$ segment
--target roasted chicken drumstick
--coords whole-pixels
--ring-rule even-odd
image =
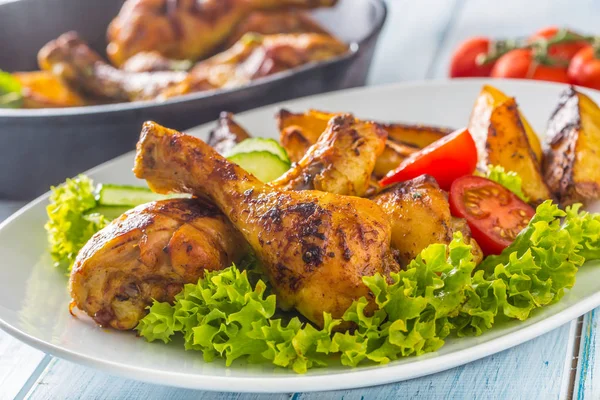
[[[397,251],[396,258],[403,267],[412,261],[424,249],[431,244],[438,243],[448,244],[452,241],[454,232],[461,231],[466,242],[471,243],[476,263],[480,262],[482,258],[482,253],[477,243],[472,239],[471,234],[465,220],[453,217],[451,213],[447,195],[439,186],[435,179],[427,175],[423,175],[414,179],[393,185],[386,188],[371,199],[380,206],[389,217],[392,228],[392,248]]]
[[[43,47],[38,54],[38,62],[42,70],[49,71],[63,80],[72,88],[91,97],[107,101],[130,101],[168,98],[193,92],[241,86],[255,79],[312,62],[322,61],[342,54],[347,51],[347,46],[329,35],[317,34],[285,34],[265,36],[250,34],[241,39],[231,48],[195,65],[190,72],[178,71],[152,71],[155,61],[148,60],[149,65],[135,67],[142,69],[149,69],[149,73],[118,69],[108,64],[82,40],[78,36],[75,32],[69,32],[50,42]],[[140,54],[141,58],[152,57],[152,53]],[[159,58],[156,62],[160,64],[170,62]]]
[[[239,260],[246,253],[247,245],[226,217],[213,205],[201,199],[173,199],[144,204],[124,214],[94,236],[79,253],[70,277],[70,290],[74,303],[100,325],[123,330],[133,329],[146,313],[146,308],[154,300],[171,302],[176,294],[182,290],[184,284],[197,282],[205,270],[216,270],[224,268]]]
[[[315,191],[284,191],[272,188],[221,156],[201,140],[160,126],[148,121],[144,126],[137,148],[134,172],[138,178],[146,179],[151,188],[158,193],[183,192],[210,197],[248,242],[261,262],[284,309],[295,308],[312,322],[323,326],[323,311],[340,318],[353,301],[363,296],[372,297],[361,277],[399,269],[390,252],[390,226],[383,211],[370,200]]]
[[[243,20],[250,12],[257,10],[275,10],[279,9],[328,7],[334,5],[337,0],[127,0],[118,15],[110,24],[107,34],[109,43],[106,51],[114,65],[121,66],[127,59],[140,52],[156,51],[169,58],[195,61],[208,55],[227,39],[237,24]]]
[[[106,101],[130,101],[151,99],[155,98],[171,85],[182,81],[188,76],[186,72],[167,71],[151,72],[131,72],[118,69],[108,64],[74,32],[68,32],[45,45],[38,53],[38,63],[42,70],[49,71],[63,80],[72,88],[88,96]]]
[[[287,190],[303,190],[312,189],[335,194],[358,196],[363,196],[368,189],[374,167],[377,159],[384,149],[388,133],[375,123],[358,121],[352,115],[346,114],[332,117],[325,130],[314,145],[309,148],[306,153],[289,171],[279,178],[271,182],[271,186]]]

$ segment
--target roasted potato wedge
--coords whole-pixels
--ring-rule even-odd
[[[438,140],[454,131],[453,129],[449,128],[424,125],[417,125],[394,123],[380,125],[388,132],[389,139],[397,142],[402,143],[419,148],[423,148]]]
[[[290,127],[294,126],[302,132],[305,139],[314,144],[325,130],[330,119],[335,116],[342,113],[335,113],[323,112],[315,110],[309,110],[304,113],[293,113],[285,109],[280,109],[276,115],[278,126],[280,133]]]
[[[396,123],[379,123],[388,133],[388,138],[396,142],[407,144],[414,147],[423,148],[453,131],[453,129],[448,128],[423,125],[416,125]],[[324,130],[330,118],[340,113],[332,113],[315,110],[309,110],[303,114],[293,113],[283,109],[278,112],[277,117],[280,132],[291,126],[296,126],[302,128],[305,133],[307,139],[315,142]]]
[[[421,125],[397,124],[399,123],[385,124],[379,123],[388,133],[388,141],[382,155],[378,158],[374,172],[375,177],[381,178],[388,172],[398,166],[400,162],[414,152],[428,145],[450,133],[453,129]],[[314,110],[309,110],[303,114],[294,113],[282,108],[277,115],[280,134],[280,141],[293,162],[300,160],[310,145],[314,144],[326,127],[329,119],[338,114]]]
[[[383,152],[377,159],[373,173],[376,178],[381,178],[389,172],[399,166],[401,162],[413,153],[419,150],[417,147],[413,147],[403,143],[398,143],[388,139]]]
[[[545,160],[543,165],[544,177],[551,190],[563,205],[579,202],[586,202],[600,197],[600,108],[587,96],[571,87],[562,94],[558,105],[549,122],[544,144],[545,150]]]
[[[317,143],[309,140],[303,128],[295,125],[292,125],[280,131],[280,144],[286,151],[290,160],[293,162],[297,162],[302,159],[305,154],[312,144]]]
[[[281,130],[280,137],[280,144],[286,149],[288,156],[292,162],[297,162],[303,158],[310,146],[314,144],[311,140],[315,135],[296,125],[292,125]],[[383,153],[377,159],[373,173],[377,178],[381,178],[391,170],[395,168],[406,158],[419,149],[403,143],[398,143],[387,139]]]
[[[521,176],[523,183],[523,192],[529,197],[532,204],[538,204],[547,199],[552,198],[552,194],[543,179],[540,164],[531,146],[514,98],[510,98],[504,102],[492,108],[490,113],[489,107],[482,107],[479,98],[469,121],[469,129],[476,143],[479,155],[478,168],[484,172],[489,164],[502,166],[507,170],[516,172]]]
[[[17,72],[12,74],[20,83],[22,87],[23,103],[23,108],[53,108],[83,106],[88,104],[77,93],[72,90],[61,80],[50,72],[42,71],[36,71],[32,72]]]
[[[208,144],[221,154],[225,154],[238,143],[251,137],[249,133],[234,120],[232,112],[221,112],[217,121],[217,127],[210,132],[207,142]]]
[[[476,101],[469,126],[471,133],[477,123],[482,124],[478,127],[480,130],[487,129],[487,122],[494,108],[507,101],[510,97],[491,85],[484,85]],[[536,157],[538,162],[541,163],[543,154],[539,138],[522,113],[518,111],[519,116],[529,142],[531,148]],[[473,120],[473,115],[478,115],[477,119]]]

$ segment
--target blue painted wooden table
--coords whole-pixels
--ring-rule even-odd
[[[43,354],[0,331],[0,399],[22,398],[45,399],[88,398],[167,399],[207,398],[230,399],[362,399],[414,398],[432,399],[445,398],[489,399],[554,399],[575,398],[600,399],[600,379],[596,377],[600,364],[600,340],[599,336],[600,308],[582,318],[522,345],[464,366],[426,377],[405,382],[355,390],[305,394],[301,393],[272,395],[212,393],[178,389],[141,383],[112,376]],[[445,78],[450,53],[457,43],[468,36],[479,34],[496,37],[511,36],[524,36],[545,25],[554,24],[576,27],[590,33],[598,33],[598,17],[600,13],[600,2],[592,0],[503,0],[499,1],[469,0],[388,0],[390,15],[377,51],[369,82],[374,85],[409,80]],[[4,219],[22,204],[0,202],[0,219]]]

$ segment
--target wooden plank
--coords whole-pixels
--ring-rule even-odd
[[[600,398],[600,380],[597,378],[600,359],[600,307],[585,315],[583,324],[581,341],[579,351],[579,357],[578,370],[574,382],[573,399],[596,399]]]
[[[537,339],[493,356],[447,371],[419,379],[375,387],[361,389],[318,393],[295,394],[290,397],[295,400],[358,399],[417,398],[424,399],[451,398],[527,398],[554,399],[558,398],[563,370],[562,363],[555,362],[557,358],[564,360],[568,345],[564,339],[570,328],[568,324]],[[114,377],[62,360],[54,359],[47,370],[34,385],[28,397],[32,400],[58,398],[64,399],[75,398],[115,399],[119,398],[152,400],[165,398],[176,399],[206,398],[252,400],[260,399],[277,400],[289,398],[288,395],[267,395],[214,393],[163,387]]]
[[[596,13],[588,11],[594,2],[588,1],[579,3],[535,0],[528,2],[509,0],[495,6],[488,2],[438,1],[428,0],[420,2],[389,0],[390,16],[378,48],[369,81],[373,84],[446,76],[449,54],[459,41],[471,35],[482,34],[497,36],[525,35],[535,28],[568,20],[565,15],[573,17],[569,21],[577,21],[577,26],[594,32]],[[293,394],[293,399],[427,398],[558,398],[569,370],[563,361],[570,358],[569,326],[564,326],[541,337],[517,347],[479,361],[428,377],[401,383],[356,390],[309,394]],[[279,395],[265,396],[209,393],[168,388],[116,378],[61,360],[52,361],[30,392],[31,398],[77,398],[81,397],[114,398],[204,398],[279,399],[288,397]],[[581,374],[585,382],[592,382],[591,368]],[[591,384],[586,383],[584,393],[589,395]],[[460,9],[458,14],[453,14],[452,9],[457,4]],[[596,332],[594,324],[589,331]]]
[[[0,399],[13,399],[20,391],[45,357],[44,353],[29,346],[23,343],[4,332],[0,330]]]
[[[59,359],[54,358],[45,372],[36,383],[26,398],[31,399],[108,399],[153,400],[168,399],[172,400],[191,399],[201,399],[230,400],[243,398],[245,400],[281,400],[288,399],[289,395],[284,394],[276,395],[268,395],[250,394],[241,396],[235,393],[227,393],[205,392],[182,389],[177,389],[165,386],[153,385],[115,377]]]
[[[19,341],[3,331],[0,331],[0,399],[13,399],[19,392],[44,358],[44,353],[33,348]],[[4,220],[22,206],[24,202],[12,202],[0,201],[0,221]]]

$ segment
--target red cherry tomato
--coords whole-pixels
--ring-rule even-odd
[[[565,83],[569,83],[569,79],[567,73],[566,68],[543,65],[536,62],[530,50],[524,49],[516,49],[505,54],[497,60],[495,65],[491,73],[491,77],[503,78],[532,79]]]
[[[413,154],[402,162],[395,170],[389,172],[379,183],[383,186],[404,181],[426,174],[435,178],[442,189],[449,190],[453,181],[464,175],[470,175],[474,172],[477,162],[477,149],[475,143],[467,129],[463,129],[452,133]]]
[[[483,37],[473,37],[461,43],[456,49],[453,54],[450,64],[449,76],[453,78],[458,77],[485,77],[489,76],[494,64],[492,63],[481,65],[477,65],[477,59],[479,55],[484,55],[488,53],[490,46],[490,39]]]
[[[535,213],[533,208],[521,200],[509,190],[497,183],[488,179],[476,176],[465,176],[456,180],[451,186],[449,200],[451,212],[455,216],[466,219],[474,238],[480,246],[485,255],[498,254],[513,242],[515,238],[527,225]]]
[[[572,59],[568,71],[568,75],[572,83],[583,86],[600,90],[600,59],[595,57],[595,49],[592,47],[587,47],[580,50]]]
[[[548,55],[559,59],[567,61],[571,60],[578,51],[590,45],[584,41],[574,41],[552,45],[548,50]],[[552,39],[559,31],[561,29],[555,26],[551,26],[540,30],[530,37],[528,41],[532,42],[537,39]]]

